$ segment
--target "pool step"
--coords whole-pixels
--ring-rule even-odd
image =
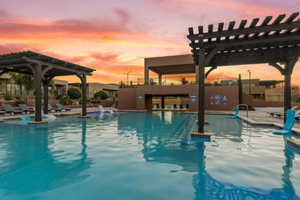
[[[209,138],[213,135],[211,133],[207,132],[199,132],[195,130],[194,132],[193,130],[191,136],[205,138]]]

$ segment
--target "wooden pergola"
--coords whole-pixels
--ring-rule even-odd
[[[84,118],[87,114],[87,94],[86,84],[87,86],[86,77],[87,75],[91,75],[94,70],[92,69],[68,62],[51,57],[38,53],[30,51],[26,51],[24,52],[20,52],[8,54],[0,55],[0,75],[9,72],[16,72],[20,73],[33,75],[35,78],[35,122],[42,122],[42,88],[44,89],[44,93],[43,110],[46,115],[48,112],[48,90],[49,84],[52,79],[57,76],[64,76],[75,75],[81,80],[82,86],[82,115]]]
[[[273,20],[273,16],[266,16],[261,23],[259,18],[255,18],[250,22],[243,20],[238,24],[234,21],[229,22],[228,27],[224,28],[224,23],[219,23],[217,27],[212,24],[208,25],[207,31],[204,31],[204,26],[199,26],[196,34],[193,28],[189,28],[189,33],[187,37],[190,41],[190,45],[194,59],[195,64],[198,65],[199,100],[198,113],[198,132],[204,132],[204,104],[205,90],[204,86],[205,74],[205,67],[210,67],[206,75],[215,69],[220,66],[226,66],[252,64],[261,64],[266,63],[278,69],[284,77],[284,112],[291,107],[291,76],[295,65],[300,55],[300,25],[299,12],[287,16],[284,14],[277,17]]]

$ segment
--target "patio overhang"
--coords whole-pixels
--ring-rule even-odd
[[[199,85],[199,106],[198,116],[199,132],[204,132],[204,94],[205,96],[204,82],[207,72],[205,75],[205,67],[211,67],[208,72],[209,73],[218,67],[225,66],[252,64],[261,64],[266,63],[276,68],[284,77],[285,81],[284,97],[284,110],[291,109],[291,77],[294,67],[300,56],[300,24],[299,13],[297,12],[287,16],[284,14],[277,17],[273,20],[273,16],[267,16],[259,24],[260,18],[255,18],[249,24],[247,20],[243,20],[238,24],[234,21],[229,22],[227,29],[225,29],[225,22],[219,23],[215,29],[213,24],[208,25],[206,33],[203,26],[198,26],[196,34],[193,28],[189,28],[187,37],[190,41],[189,45],[194,59],[194,63],[198,66],[199,74],[197,78]]]
[[[40,122],[42,121],[42,86],[44,89],[44,113],[47,114],[48,112],[48,87],[49,83],[54,77],[59,76],[64,76],[75,75],[81,80],[82,84],[82,116],[86,116],[86,106],[87,102],[86,87],[86,76],[91,75],[94,70],[72,63],[48,56],[38,53],[30,51],[20,52],[0,55],[0,75],[9,72],[14,72],[32,75],[35,77],[35,121]]]

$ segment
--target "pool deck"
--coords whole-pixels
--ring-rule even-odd
[[[258,125],[264,125],[275,126],[281,128],[283,127],[283,119],[276,118],[270,116],[269,112],[283,112],[283,108],[267,107],[265,108],[258,108],[257,107],[255,111],[249,111],[247,117],[247,111],[240,111],[239,118],[251,124]],[[52,114],[56,116],[65,116],[80,115],[82,109],[78,108],[67,112],[52,112],[48,114]],[[24,114],[20,115],[10,115],[0,116],[0,121],[4,120],[8,120],[17,119],[23,116],[34,116],[34,114]],[[230,111],[215,111],[209,110],[205,112],[207,113],[205,114],[223,115],[230,115],[234,112]],[[293,129],[293,130],[296,134],[300,136],[300,123],[296,123]],[[144,112],[146,111],[136,110],[127,110],[123,112]],[[88,108],[88,112],[92,112],[96,111],[97,108]],[[195,113],[193,112],[188,112],[191,113]]]
[[[271,108],[256,108],[256,111],[249,111],[247,117],[247,111],[240,111],[239,118],[251,124],[258,125],[268,125],[275,126],[281,128],[283,127],[283,120],[282,118],[278,118],[272,117],[270,116],[269,112],[283,112],[283,108],[273,108],[269,107]],[[300,136],[300,124],[298,121],[294,126],[293,130],[296,134]]]

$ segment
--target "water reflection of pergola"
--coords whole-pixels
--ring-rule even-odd
[[[267,16],[259,25],[259,18],[253,19],[247,27],[247,20],[242,20],[237,27],[235,21],[231,21],[228,26],[227,31],[224,27],[224,23],[219,23],[215,31],[213,24],[208,25],[208,30],[206,33],[203,26],[199,26],[196,34],[193,28],[189,28],[189,33],[188,38],[191,42],[190,45],[191,46],[195,64],[198,65],[199,100],[198,113],[199,132],[204,132],[204,104],[205,90],[204,86],[205,74],[205,67],[211,67],[208,73],[220,66],[226,66],[252,64],[260,64],[267,63],[279,70],[284,77],[284,110],[291,108],[291,76],[295,65],[300,55],[300,20],[298,18],[299,13],[294,13],[286,18],[286,15],[281,15],[272,21],[272,16]]]
[[[281,176],[282,186],[281,188],[275,188],[267,190],[257,188],[245,187],[227,182],[220,181],[216,178],[207,170],[207,166],[205,152],[206,146],[203,141],[192,141],[192,144],[187,146],[179,141],[185,139],[181,134],[192,131],[182,130],[174,131],[175,123],[165,124],[164,120],[156,117],[147,116],[137,113],[137,118],[140,120],[145,122],[145,124],[139,123],[128,119],[127,115],[120,115],[118,119],[119,129],[119,133],[121,134],[127,130],[134,130],[143,147],[142,151],[144,158],[147,162],[152,162],[170,164],[180,166],[182,171],[190,172],[194,173],[192,183],[195,190],[195,200],[200,200],[208,199],[210,200],[219,199],[274,199],[280,197],[280,199],[299,199],[290,177],[292,172],[294,159],[296,152],[287,145],[285,136],[283,139],[285,143],[284,150],[284,155],[285,159],[282,166],[283,171]],[[242,128],[238,128],[238,132],[227,132],[221,133],[216,130],[226,128],[228,125],[235,128],[237,121],[229,120],[229,121],[219,125],[221,127],[213,128],[213,132],[217,134],[218,137],[229,138],[230,135],[236,138],[242,138]],[[170,133],[170,135],[166,135],[161,133]],[[151,145],[147,144],[152,141]],[[161,130],[159,132],[154,130]]]
[[[23,197],[29,193],[31,195],[56,189],[63,186],[69,185],[82,181],[88,177],[88,175],[83,173],[90,168],[93,163],[92,159],[88,155],[86,140],[87,134],[87,119],[74,119],[73,123],[76,130],[80,130],[80,141],[78,141],[78,152],[71,152],[77,157],[73,159],[63,159],[66,157],[60,157],[52,148],[56,143],[51,133],[55,133],[69,125],[63,120],[47,125],[43,125],[35,127],[24,125],[17,125],[12,123],[12,125],[2,127],[3,131],[6,133],[4,138],[2,138],[6,143],[6,149],[5,149],[7,156],[3,158],[2,162],[5,163],[4,168],[0,169],[2,173],[0,176],[0,190],[16,195],[20,195]],[[20,148],[16,146],[16,140],[21,140],[25,141],[24,145]],[[15,132],[15,128],[11,128],[16,126],[19,134],[11,134]],[[30,173],[32,168],[34,168],[34,173]],[[27,134],[21,134],[25,130]],[[19,177],[17,182],[15,177]]]
[[[35,121],[40,122],[42,121],[42,86],[44,89],[44,106],[43,110],[46,115],[48,112],[48,90],[49,82],[55,77],[60,76],[64,76],[75,75],[81,80],[82,86],[82,116],[86,116],[87,97],[86,86],[86,76],[91,74],[94,70],[89,68],[84,67],[79,65],[64,61],[37,53],[29,51],[24,52],[14,53],[9,54],[0,55],[0,75],[9,72],[16,72],[20,73],[33,75],[35,78]]]

